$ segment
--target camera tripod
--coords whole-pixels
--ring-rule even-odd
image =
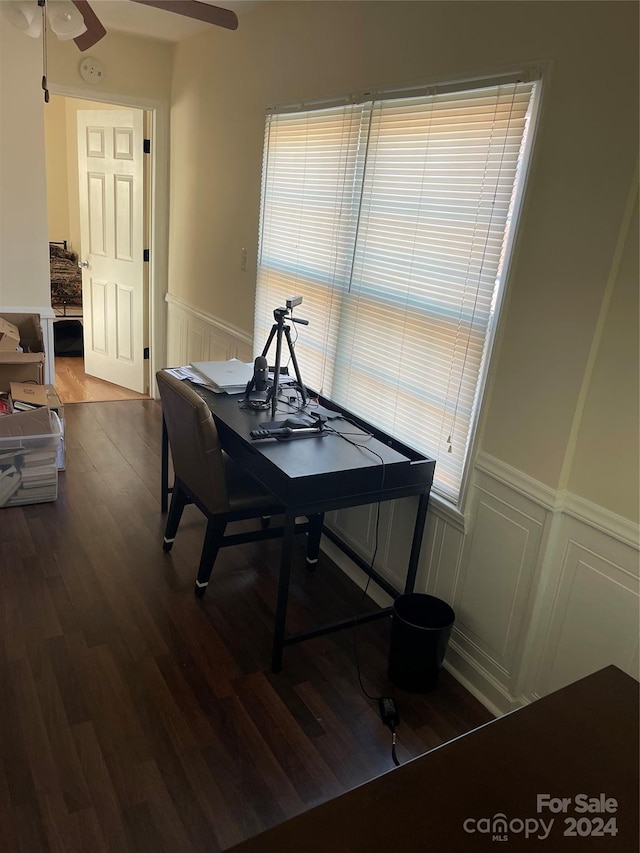
[[[272,420],[274,419],[277,407],[282,351],[282,340],[284,335],[288,348],[302,400],[302,408],[306,405],[308,398],[301,376],[291,337],[291,331],[290,326],[285,324],[285,320],[307,326],[309,321],[289,316],[290,307],[274,309],[274,322],[261,355],[266,357],[273,340],[276,336],[276,354],[273,383],[267,392],[267,402],[270,402]]]

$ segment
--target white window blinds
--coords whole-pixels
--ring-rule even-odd
[[[499,285],[503,276],[536,84],[518,82],[437,94],[375,100],[323,109],[269,114],[266,122],[254,345],[260,350],[273,323],[273,310],[294,294],[305,298],[299,312],[310,324],[300,328],[296,351],[304,382],[437,460],[434,490],[455,504],[458,500],[479,399]]]

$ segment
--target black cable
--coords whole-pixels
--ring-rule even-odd
[[[353,644],[353,652],[357,675],[360,687],[364,695],[372,701],[378,701],[384,697],[371,695],[366,689],[363,683],[357,648],[357,630],[361,613],[361,609],[367,594],[379,544],[379,532],[381,501],[377,500],[374,549],[367,573],[368,577],[362,593],[358,609],[354,617]],[[346,437],[346,435],[332,427],[328,427],[328,431],[342,438],[350,444],[368,452],[377,457],[382,465],[382,475],[380,489],[380,495],[384,487],[385,473],[385,464],[382,456],[364,444],[360,444]],[[369,438],[374,436],[365,434]]]
[[[396,730],[400,723],[400,719],[393,699],[389,697],[383,697],[379,700],[380,714],[383,724],[388,727],[392,735],[392,743],[391,754],[395,765],[399,767],[399,762],[396,751],[396,743],[397,735]]]
[[[357,675],[361,690],[368,699],[379,702],[382,722],[390,728],[392,736],[391,754],[394,766],[400,766],[400,762],[397,756],[396,745],[397,737],[396,728],[399,723],[399,719],[394,701],[380,695],[374,696],[367,691],[363,683],[357,648],[357,630],[359,625],[360,611],[359,609],[354,618],[353,643],[353,651]],[[374,548],[372,558],[369,565],[368,578],[362,593],[360,604],[361,608],[367,593],[379,544],[379,530],[381,502],[379,499],[377,503]],[[353,441],[333,428],[329,428],[334,434],[339,435],[349,443],[369,452],[378,458],[382,466],[382,475],[380,489],[381,495],[383,490],[385,477],[385,466],[384,459],[375,451],[365,445]],[[372,434],[367,434],[367,438],[372,438]]]
[[[374,549],[371,561],[369,566],[368,577],[360,599],[359,607],[354,618],[354,628],[352,636],[354,661],[355,661],[358,680],[362,691],[366,697],[373,701],[379,701],[382,697],[381,695],[375,696],[371,695],[366,689],[363,683],[357,648],[357,631],[362,607],[366,597],[371,579],[371,574],[377,553],[379,538],[380,500],[377,504],[375,530]],[[383,468],[383,482],[384,480],[384,466]]]
[[[276,403],[286,405],[296,413],[304,410],[302,403],[301,391],[296,383],[294,384],[279,387],[279,395]],[[239,407],[243,410],[263,411],[269,409],[271,405],[271,400],[248,400],[244,398],[238,401]],[[284,396],[287,392],[286,387],[291,391],[295,391],[296,398],[295,402],[291,402],[291,399]],[[291,414],[292,412],[288,411],[280,414]]]
[[[392,758],[394,762],[395,766],[399,766],[400,763],[397,757],[396,748],[396,732],[394,728],[392,731],[392,746],[391,750]]]

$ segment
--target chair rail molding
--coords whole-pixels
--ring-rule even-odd
[[[554,512],[562,512],[581,521],[637,549],[640,542],[640,524],[609,511],[604,508],[566,490],[555,490],[539,482],[498,459],[485,453],[479,453],[476,463],[476,470],[484,472],[513,489],[537,502],[542,506]]]
[[[480,452],[477,457],[475,465],[476,471],[486,473],[495,480],[502,483],[517,492],[536,502],[548,510],[557,511],[562,507],[560,493],[536,480],[504,462],[484,452]]]
[[[583,498],[569,492],[564,492],[562,498],[564,514],[582,522],[608,536],[612,537],[629,546],[638,550],[640,545],[640,525],[607,510]]]

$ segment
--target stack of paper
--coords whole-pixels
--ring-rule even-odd
[[[0,507],[55,500],[57,496],[58,477],[57,454],[61,435],[59,427],[52,423],[53,414],[45,407],[27,412],[9,415],[0,419]]]
[[[194,362],[189,366],[202,376],[211,387],[230,394],[240,393],[244,391],[248,383],[252,379],[254,372],[254,362],[244,363],[237,359],[231,359],[227,361]]]
[[[21,480],[20,474],[14,464],[4,464],[9,460],[3,459],[3,454],[0,454],[0,507],[5,505],[12,497],[19,488]]]

